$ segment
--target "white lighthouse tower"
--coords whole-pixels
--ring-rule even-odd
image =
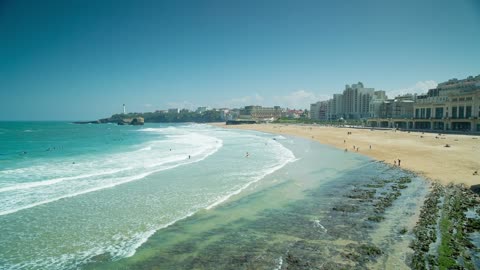
[[[126,107],[124,103],[123,106],[123,114],[126,114]]]

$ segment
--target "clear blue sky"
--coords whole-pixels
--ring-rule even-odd
[[[414,90],[455,77],[459,78],[480,74],[480,1],[472,0],[324,1],[243,0],[239,1],[152,1],[92,1],[86,0],[60,1],[9,0],[0,2],[0,120],[85,120],[105,117],[120,111],[123,103],[127,104],[128,111],[150,111],[172,107],[194,107],[204,105],[218,107],[252,104],[308,107],[314,100],[342,91],[346,84],[362,81],[366,86],[389,91]]]

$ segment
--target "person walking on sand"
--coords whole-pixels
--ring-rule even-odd
[[[398,165],[395,163],[398,161],[394,160],[394,166]]]
[[[357,147],[356,150],[357,153],[359,151],[359,147]]]
[[[369,145],[369,149],[371,149],[371,145]]]
[[[398,161],[398,166],[400,167],[401,160],[399,158]]]

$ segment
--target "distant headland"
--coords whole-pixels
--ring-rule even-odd
[[[160,111],[140,113],[129,113],[115,114],[110,117],[91,121],[77,121],[72,123],[79,124],[93,124],[114,123],[120,125],[142,125],[147,122],[152,123],[182,123],[189,122],[204,123],[219,122],[224,121],[220,111],[215,110],[211,110],[199,112],[194,112],[186,110],[177,110],[175,111],[169,110],[167,111]]]
[[[119,125],[144,125],[144,121],[145,122],[143,117],[123,118],[115,119],[111,117],[110,118],[106,118],[93,121],[77,121],[72,123],[77,124],[94,124],[111,123],[115,123]]]

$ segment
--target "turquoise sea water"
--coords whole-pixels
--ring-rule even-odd
[[[386,269],[402,269],[409,251],[408,244],[411,234],[399,235],[398,231],[404,227],[413,228],[415,215],[428,186],[419,178],[355,153],[348,153],[308,140],[250,131],[224,129],[200,124],[147,124],[141,127],[106,124],[98,125],[76,125],[68,123],[11,122],[0,124],[0,269],[285,269],[303,264],[328,267],[352,267]],[[397,201],[385,213],[386,220],[378,223],[369,221],[368,217],[376,214],[371,202],[351,198],[352,189],[368,189],[404,175],[413,179]],[[370,261],[356,261],[349,254],[361,245],[376,245],[384,251],[383,257]],[[380,197],[392,191],[390,183],[373,191]],[[348,209],[353,206],[356,211],[340,212],[334,209]]]
[[[106,255],[94,257],[85,269],[263,269],[267,270],[306,269],[409,269],[407,260],[413,252],[408,246],[414,235],[400,232],[405,228],[410,232],[415,223],[415,216],[428,189],[428,183],[412,174],[355,153],[345,152],[313,141],[288,136],[275,138],[293,152],[296,159],[258,181],[224,203],[207,211],[200,211],[193,215],[153,234],[132,256],[113,261]],[[401,196],[382,214],[374,207],[381,199],[398,190],[392,182],[402,177],[408,177],[413,181],[401,189]],[[365,246],[374,246],[382,250],[382,256],[372,257],[361,253]],[[372,199],[361,199],[358,195],[366,191],[375,193]],[[383,217],[383,221],[375,222],[368,218],[377,216]]]
[[[129,256],[156,231],[192,214],[199,210],[212,208],[266,175],[295,160],[293,153],[268,134],[225,130],[205,125],[188,124],[184,125],[171,125],[149,124],[141,127],[109,125],[76,125],[68,123],[12,123],[0,123],[0,269],[13,269],[62,269],[79,267],[96,255],[107,254],[114,260]]]

